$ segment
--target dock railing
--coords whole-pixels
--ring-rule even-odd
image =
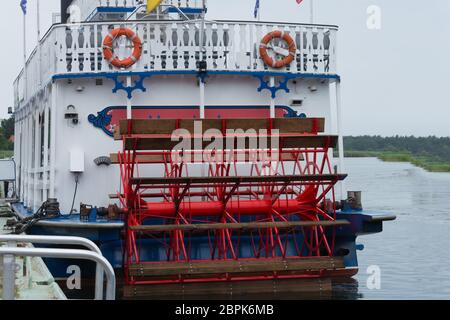
[[[96,263],[95,296],[95,300],[103,300],[104,296],[104,275],[106,274],[107,283],[106,290],[106,300],[115,300],[116,282],[114,270],[110,263],[105,259],[97,245],[88,239],[77,237],[47,236],[5,235],[0,235],[0,243],[6,243],[7,247],[0,247],[0,256],[3,256],[3,300],[13,300],[15,296],[15,257],[19,256],[24,257],[34,257],[64,259],[76,259],[92,261]],[[61,249],[39,248],[17,248],[17,243],[40,244],[74,245],[86,248],[88,250]]]

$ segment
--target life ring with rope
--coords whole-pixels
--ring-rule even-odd
[[[103,55],[106,60],[112,65],[118,68],[128,68],[135,64],[141,57],[142,53],[142,42],[138,35],[132,30],[128,28],[116,28],[109,33],[104,39],[103,44]],[[132,55],[125,59],[120,59],[114,55],[113,46],[116,39],[122,36],[126,36],[133,44],[133,50]]]
[[[291,64],[294,60],[297,52],[296,45],[294,40],[287,32],[281,31],[272,31],[265,36],[262,40],[260,46],[260,55],[265,64],[273,68],[279,69],[287,66]],[[274,39],[281,39],[287,43],[288,49],[280,47],[276,47],[270,44]],[[284,58],[280,60],[273,58],[268,54],[269,49],[273,51],[278,55],[284,56]]]

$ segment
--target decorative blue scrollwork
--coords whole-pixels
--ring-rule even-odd
[[[112,138],[114,136],[112,132],[106,128],[111,124],[112,118],[111,114],[110,116],[109,114],[110,108],[107,108],[97,113],[97,116],[93,115],[95,114],[90,114],[88,117],[88,121],[95,127],[101,129],[108,135]]]
[[[296,111],[290,107],[286,106],[277,106],[277,108],[282,109],[286,111],[286,113],[284,116],[284,118],[299,118],[303,119],[308,117],[307,116],[305,113],[300,113],[300,114]]]
[[[125,85],[124,81],[120,81],[119,77],[123,77],[125,75],[117,74],[112,74],[105,76],[108,78],[114,81],[115,82],[115,86],[112,90],[113,93],[116,93],[121,90],[125,91],[127,94],[128,99],[131,99],[134,91],[137,90],[141,90],[142,92],[146,92],[147,90],[144,86],[144,80],[149,77],[151,77],[151,75],[138,75],[138,80],[134,81],[134,86],[129,87]]]
[[[278,91],[283,90],[287,93],[291,92],[287,85],[288,81],[292,79],[291,77],[286,76],[280,77],[283,79],[280,79],[278,85],[273,86],[275,87],[270,86],[270,80],[266,80],[264,75],[256,75],[254,76],[260,80],[260,86],[257,90],[259,91],[257,92],[262,92],[263,90],[267,90],[271,92],[271,96],[275,99]]]

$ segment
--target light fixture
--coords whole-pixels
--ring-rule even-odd
[[[68,120],[70,123],[71,121],[73,125],[78,125],[79,123],[79,116],[75,106],[71,105],[70,105],[66,108],[65,119]]]

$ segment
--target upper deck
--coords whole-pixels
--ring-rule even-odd
[[[244,21],[206,21],[203,36],[203,46],[200,45],[201,20],[130,20],[125,19],[110,21],[89,21],[73,24],[56,24],[51,27],[28,59],[25,70],[20,73],[14,84],[15,94],[15,108],[19,108],[51,81],[66,78],[100,78],[119,73],[126,75],[179,74],[198,74],[198,62],[202,60],[202,50],[208,74],[234,74],[262,76],[279,75],[300,78],[304,77],[337,78],[336,63],[336,26]],[[111,66],[103,57],[103,40],[113,28],[124,27],[134,30],[144,43],[142,57],[129,69],[118,69]],[[294,61],[288,66],[281,69],[273,69],[264,64],[259,55],[260,42],[264,35],[273,30],[282,30],[288,32],[296,42],[297,51]],[[81,12],[87,12],[83,19],[88,20],[95,16],[95,12],[119,11],[130,12],[127,17],[132,19],[142,2],[135,0],[99,1],[75,0],[81,6],[85,6]],[[130,51],[130,45],[125,40],[119,54],[126,57]],[[96,7],[89,7],[92,3],[96,3]],[[171,1],[167,0],[169,9]]]
[[[137,10],[142,7],[146,7],[146,0],[72,0],[71,5],[72,9],[69,9],[69,14],[74,15],[75,20],[88,21],[96,20],[100,17],[105,20],[110,15],[127,18]],[[192,15],[201,13],[202,9],[202,0],[162,0],[158,13],[162,14],[170,12],[178,12],[180,8],[186,15]]]

